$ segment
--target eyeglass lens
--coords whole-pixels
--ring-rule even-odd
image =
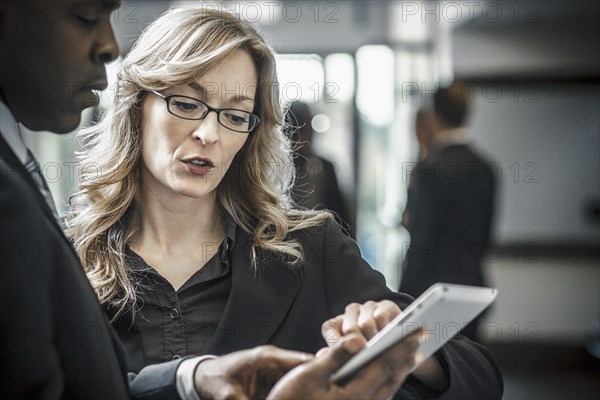
[[[179,96],[173,96],[169,99],[168,106],[170,112],[179,117],[186,119],[200,119],[205,118],[209,110],[207,106],[203,103],[190,98]],[[241,132],[249,132],[254,129],[257,123],[256,116],[246,111],[231,109],[223,109],[218,112],[218,120],[220,124],[229,129]]]

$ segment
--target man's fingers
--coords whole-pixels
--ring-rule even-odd
[[[255,357],[258,362],[256,366],[257,368],[266,367],[273,367],[274,364],[279,369],[287,372],[297,366],[314,358],[312,354],[277,348],[274,346],[267,345],[263,346],[260,346],[251,351],[255,352]],[[261,362],[265,362],[264,366]]]
[[[345,337],[336,345],[332,347],[326,352],[313,361],[314,369],[319,371],[319,373],[328,376],[339,369],[342,366],[355,354],[364,347],[366,342],[362,336],[356,334],[352,334]]]
[[[223,393],[219,394],[217,398],[225,400],[250,400],[250,397],[245,393],[238,387],[233,388],[233,387]]]
[[[324,347],[320,349],[319,349],[315,355],[317,358],[323,356],[328,353],[332,349],[329,347]]]
[[[359,397],[370,398],[374,397],[383,398],[387,398],[397,390],[404,381],[416,364],[417,351],[420,344],[420,331],[408,337],[388,350],[371,363],[351,381],[344,388],[350,393],[354,393]]]

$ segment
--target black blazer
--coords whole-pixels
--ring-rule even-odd
[[[427,157],[414,172],[416,200],[410,214],[410,225],[411,243],[405,259],[405,268],[399,289],[416,297],[436,282],[460,283],[480,286],[485,284],[482,272],[482,260],[488,244],[493,213],[498,171],[494,170],[491,164],[469,145],[463,144],[453,144]]]
[[[0,382],[0,397],[30,399],[41,398],[124,399],[130,397],[124,355],[118,339],[108,322],[84,273],[74,249],[66,238],[32,179],[3,138],[0,136]],[[131,396],[138,398],[178,398],[175,386],[175,373],[180,360],[141,371],[137,376],[131,376]]]
[[[306,260],[299,268],[292,269],[285,263],[285,259],[273,253],[259,250],[257,256],[261,261],[256,272],[250,267],[250,236],[238,228],[232,255],[232,290],[222,318],[207,352],[219,355],[264,344],[271,344],[279,347],[313,353],[326,345],[321,332],[322,323],[332,317],[343,313],[345,306],[350,303],[371,300],[391,299],[404,307],[413,300],[410,296],[393,292],[386,287],[383,276],[372,269],[360,255],[359,249],[355,242],[343,234],[337,223],[329,221],[326,225],[301,231],[294,234],[305,250]],[[438,354],[442,364],[449,370],[451,386],[444,398],[477,399],[501,398],[503,389],[502,376],[491,355],[482,347],[460,336],[443,348]],[[145,365],[141,336],[129,314],[118,321],[118,331],[126,348],[132,370],[137,370]],[[411,377],[399,394],[401,398],[425,398],[433,395]]]

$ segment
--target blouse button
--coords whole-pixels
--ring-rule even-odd
[[[171,318],[174,319],[178,317],[179,313],[179,311],[175,308],[173,308],[170,313]]]

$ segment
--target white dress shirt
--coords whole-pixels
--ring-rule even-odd
[[[6,104],[0,101],[0,131],[2,136],[12,150],[23,165],[26,163],[27,157],[27,147],[22,139],[19,124]]]

